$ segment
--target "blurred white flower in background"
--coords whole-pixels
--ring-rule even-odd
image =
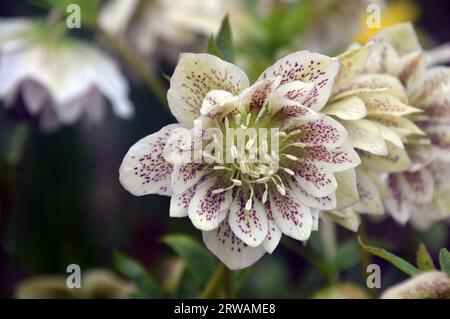
[[[7,108],[11,108],[21,94],[26,109],[31,116],[39,117],[41,127],[45,130],[52,130],[62,125],[72,124],[86,114],[89,119],[97,121],[103,117],[106,103],[105,98],[109,100],[115,114],[123,119],[133,116],[134,108],[128,97],[129,88],[126,80],[115,61],[88,43],[79,40],[64,36],[64,30],[59,27],[48,25],[38,20],[17,18],[0,20],[0,99],[4,101]]]

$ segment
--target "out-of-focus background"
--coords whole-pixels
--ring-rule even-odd
[[[70,30],[70,34],[90,42],[117,60],[130,85],[130,97],[136,110],[131,119],[120,119],[108,108],[101,122],[93,124],[84,119],[50,132],[42,131],[37,122],[25,113],[21,97],[16,99],[14,107],[6,109],[0,102],[0,155],[7,153],[16,126],[26,122],[29,130],[23,155],[13,172],[0,165],[0,234],[0,297],[15,298],[17,285],[25,279],[51,274],[65,277],[67,264],[79,264],[83,270],[102,268],[117,271],[112,252],[118,251],[138,261],[147,268],[159,286],[168,288],[180,263],[178,255],[160,239],[167,234],[185,234],[201,242],[201,233],[193,227],[188,219],[169,219],[169,198],[155,195],[136,198],[123,189],[118,180],[118,169],[127,149],[139,139],[174,121],[166,106],[159,102],[155,92],[150,90],[138,73],[113,45],[92,28],[82,25],[82,29]],[[120,32],[112,32],[140,59],[141,65],[167,88],[166,76],[173,72],[179,51],[205,52],[208,37],[217,31],[224,16],[229,14],[236,47],[237,63],[255,79],[259,72],[285,53],[301,49],[309,49],[335,56],[354,41],[367,41],[373,33],[365,27],[365,8],[370,1],[297,1],[251,1],[178,1],[142,1]],[[255,265],[239,292],[238,297],[311,297],[328,285],[329,280],[306,260],[321,257],[323,249],[318,238],[313,238],[308,246],[295,253],[281,244],[271,256],[266,256]],[[375,1],[383,5],[382,26],[411,20],[417,26],[424,48],[450,42],[450,2],[443,0],[399,0],[395,1]],[[440,247],[449,247],[449,223],[439,223],[426,231],[418,231],[409,226],[400,226],[390,218],[380,221],[365,220],[367,238],[409,260],[414,260],[416,248],[421,241],[425,242],[432,256],[436,256]],[[351,282],[365,290],[365,280],[361,273],[362,261],[354,233],[338,228],[339,247],[335,267],[339,268],[340,277],[333,282]],[[52,1],[19,1],[1,1],[0,19],[15,17],[49,17]],[[382,286],[387,287],[406,278],[403,274],[389,264],[377,259],[383,270]],[[185,278],[174,296],[194,296],[203,284]],[[113,16],[109,21],[110,27],[119,27],[120,17]],[[99,3],[98,12],[105,12],[108,1],[94,1]],[[348,293],[358,293],[352,285]]]

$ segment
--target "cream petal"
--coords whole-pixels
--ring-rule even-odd
[[[184,217],[188,216],[188,210],[190,203],[196,192],[199,186],[210,176],[204,175],[196,184],[185,191],[181,193],[174,193],[171,198],[170,204],[169,217]]]
[[[450,69],[446,67],[435,67],[428,70],[424,77],[423,82],[420,87],[419,87],[411,94],[410,98],[411,104],[424,109],[431,105],[436,104],[438,98],[443,98],[448,97],[450,90]]]
[[[384,201],[385,207],[388,212],[398,223],[405,225],[409,219],[411,215],[411,211],[406,202],[406,199],[400,185],[399,178],[399,174],[390,174],[388,178],[387,184],[390,191],[390,196]]]
[[[214,230],[203,232],[203,240],[207,248],[223,263],[231,270],[236,270],[248,267],[255,263],[257,261],[264,255],[266,251],[263,246],[253,247],[247,245],[235,236],[229,225],[227,220],[225,220]]]
[[[334,79],[338,72],[339,68],[339,63],[337,58],[331,58],[327,56],[307,51],[300,51],[290,54],[279,60],[275,64],[264,71],[260,78],[261,79],[277,76],[281,76],[282,80],[281,85],[293,81],[300,81],[310,83],[314,83],[314,87],[306,99],[303,104],[312,109],[318,111],[324,106],[330,96],[333,85]]]
[[[369,52],[369,46],[359,47],[352,49],[346,51],[340,55],[338,57],[340,64],[340,69],[336,77],[333,92],[340,91],[341,87],[353,79],[364,71],[364,70]]]
[[[370,121],[365,119],[360,120],[350,121],[342,121],[343,125],[347,129],[348,133],[348,140],[354,148],[362,150],[378,155],[387,155],[388,151],[386,143],[382,136],[380,131],[376,125]]]
[[[380,215],[384,213],[384,208],[376,184],[372,181],[371,177],[361,170],[357,168],[356,172],[357,188],[359,196],[359,200],[353,207],[357,212],[361,213],[365,213],[377,215]]]
[[[268,222],[265,208],[262,205],[256,198],[253,198],[252,204],[250,210],[246,210],[246,204],[250,197],[248,192],[242,190],[236,195],[231,204],[229,210],[229,225],[235,235],[246,244],[253,247],[256,247],[262,244],[268,234]]]
[[[345,228],[353,232],[357,232],[360,225],[361,224],[360,215],[351,208],[348,209],[338,210],[322,213],[321,218],[328,219]]]
[[[387,142],[388,155],[382,156],[375,155],[367,152],[360,152],[359,154],[362,161],[363,166],[366,167],[372,171],[379,172],[402,172],[410,169],[411,165],[411,161],[406,151],[396,146],[389,142]]]
[[[310,208],[314,208],[322,210],[328,210],[336,208],[336,197],[334,193],[323,197],[316,197],[310,194],[301,188],[298,183],[294,178],[290,183],[292,189],[293,189],[292,193],[298,200]]]
[[[165,195],[170,195],[172,191],[170,184],[173,166],[164,159],[163,152],[166,142],[172,131],[180,125],[174,124],[165,127],[156,133],[150,135],[140,140],[132,146],[125,156],[119,170],[119,179],[124,188],[134,195],[139,196],[155,193]]]
[[[437,156],[437,153],[433,151],[432,147],[429,145],[424,145],[406,144],[406,151],[411,160],[412,164],[410,170],[412,171],[416,171],[426,166],[435,160]]]
[[[231,206],[232,195],[232,191],[223,192],[218,194],[214,194],[213,191],[221,186],[217,184],[217,180],[213,178],[209,178],[200,184],[195,191],[194,195],[190,201],[188,209],[188,214],[190,219],[195,227],[202,230],[207,231],[217,228],[222,221],[226,218],[228,210]]]
[[[387,92],[377,92],[375,93],[363,94],[359,96],[361,98],[365,105],[369,116],[378,115],[403,116],[422,112],[422,110],[409,106],[402,102],[397,98],[393,96]]]
[[[230,92],[222,90],[210,90],[206,95],[204,99],[200,110],[200,114],[208,117],[213,119],[218,118],[224,116],[232,110],[234,103],[232,103],[234,100],[234,96]]]
[[[273,213],[274,220],[282,232],[282,233],[295,239],[303,241],[309,239],[312,229],[312,223],[313,223],[310,209],[296,198],[293,194],[294,190],[292,191],[288,190],[284,196],[276,193],[272,194],[269,199],[271,202],[271,206]]]
[[[369,119],[377,122],[389,128],[401,136],[406,136],[415,134],[420,135],[426,134],[415,124],[410,120],[404,117],[400,117],[396,116],[383,114],[384,115],[370,115]]]
[[[427,137],[431,140],[431,143],[433,150],[438,158],[444,161],[450,161],[450,125],[441,124],[439,125],[433,125],[424,129],[427,133]]]
[[[401,149],[404,149],[405,147],[401,138],[398,134],[389,128],[384,125],[374,121],[372,123],[377,127],[380,133],[382,138],[386,141],[390,142],[396,146]]]
[[[403,23],[396,24],[390,27],[385,28],[376,34],[375,39],[380,39],[386,41],[392,45],[399,55],[404,55],[416,51],[421,51],[422,49],[419,42],[415,31],[413,25],[409,22]]]
[[[280,101],[291,100],[296,102],[302,105],[308,97],[314,87],[314,83],[309,82],[295,81],[290,81],[292,82],[287,82],[280,86],[273,92],[269,98],[268,105],[269,112],[273,114],[277,112],[279,109]]]
[[[346,120],[358,120],[363,118],[367,115],[367,111],[364,102],[356,96],[351,96],[346,98],[340,99],[326,105],[322,112],[329,115],[333,115],[341,119]]]
[[[357,189],[356,174],[354,169],[336,173],[335,172],[335,177],[338,185],[335,196],[336,196],[336,209],[344,209],[353,205],[359,200],[358,190]]]
[[[234,95],[239,95],[243,90],[249,86],[249,82],[247,76],[241,69],[210,54],[205,54],[183,53],[180,57],[170,82],[170,88],[167,94],[168,103],[171,111],[180,123],[185,126],[192,127],[194,121],[200,114],[200,109],[204,99],[208,92],[212,90],[224,90],[229,92]]]

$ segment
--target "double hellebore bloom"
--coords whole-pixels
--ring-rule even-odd
[[[28,114],[39,119],[42,128],[48,130],[54,129],[63,124],[73,124],[85,114],[92,120],[97,121],[101,119],[105,111],[106,105],[105,97],[109,100],[114,111],[119,117],[128,118],[133,114],[134,109],[128,97],[128,84],[115,61],[91,45],[64,35],[64,29],[60,26],[51,26],[42,21],[30,19],[0,19],[0,97],[8,108],[21,96]]]
[[[251,86],[245,73],[237,67],[209,54],[182,54],[172,77],[168,98],[170,108],[179,123],[167,126],[137,142],[126,155],[120,168],[120,181],[127,190],[138,196],[154,193],[172,195],[170,213],[172,217],[189,217],[195,227],[202,230],[204,243],[222,262],[232,269],[244,268],[256,262],[266,251],[270,253],[275,249],[283,233],[298,240],[305,241],[318,226],[319,210],[331,210],[336,208],[341,198],[356,191],[354,168],[360,164],[359,157],[347,141],[347,133],[343,126],[329,116],[318,113],[328,100],[340,64],[337,59],[305,51],[301,51],[289,55],[277,62],[263,73],[255,84]]]

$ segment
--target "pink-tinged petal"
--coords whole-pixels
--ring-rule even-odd
[[[384,114],[386,115],[369,115],[370,120],[377,122],[389,128],[401,136],[415,135],[425,135],[425,133],[415,124],[410,120],[404,117],[400,117],[391,115]]]
[[[230,92],[222,90],[212,90],[208,92],[204,99],[200,110],[200,114],[208,117],[213,119],[215,118],[219,118],[222,116],[224,116],[231,111],[236,103],[234,103],[234,96]]]
[[[271,206],[270,201],[266,201],[264,204],[266,211],[268,223],[268,233],[263,243],[263,246],[268,253],[271,254],[279,244],[282,234],[282,233],[280,229],[275,222]]]
[[[274,192],[270,197],[272,211],[275,222],[284,234],[298,240],[303,241],[309,239],[312,229],[312,223],[313,223],[310,209],[296,198],[291,191],[287,191],[284,196]]]
[[[396,69],[395,73],[398,78],[406,88],[409,95],[410,94],[417,90],[423,82],[422,82],[427,70],[427,62],[426,55],[422,52],[414,52],[401,57],[396,65]]]
[[[317,120],[303,121],[299,121],[291,126],[292,130],[301,130],[297,141],[303,143],[307,146],[322,146],[329,150],[331,150],[344,144],[348,135],[346,130],[340,123],[328,116],[324,116]]]
[[[390,191],[390,197],[384,201],[386,209],[391,216],[399,223],[405,225],[409,219],[411,215],[411,209],[407,206],[407,201],[401,187],[399,180],[399,174],[390,174],[388,178],[387,184]]]
[[[442,99],[438,99],[428,106],[426,109],[424,116],[426,116],[426,120],[436,123],[450,123],[450,98],[448,97],[443,97]]]
[[[383,292],[380,298],[383,299],[450,299],[450,276],[446,273],[442,271],[427,271],[419,274],[411,278],[391,287]]]
[[[366,167],[372,171],[379,172],[403,172],[411,168],[411,161],[406,151],[396,146],[389,142],[387,142],[388,155],[382,156],[375,155],[367,152],[361,151],[359,154],[362,161],[363,166]]]
[[[269,78],[259,81],[244,91],[241,95],[242,103],[245,108],[247,112],[258,114],[259,110],[266,106],[271,96],[276,89],[279,85],[281,81],[281,77],[276,77],[272,78]]]
[[[300,51],[288,55],[278,61],[272,66],[265,70],[260,79],[268,78],[281,75],[282,79],[281,85],[293,81],[300,81],[310,83],[314,83],[314,87],[306,99],[303,104],[312,109],[318,111],[324,106],[330,96],[333,85],[334,79],[338,72],[339,68],[339,63],[337,58],[332,58],[319,54],[306,51]]]
[[[399,116],[403,116],[415,113],[419,113],[423,111],[422,110],[412,107],[402,102],[397,98],[385,92],[378,92],[374,93],[363,94],[359,96],[363,101],[366,106],[367,111],[369,116],[376,115],[384,115]]]
[[[314,87],[314,83],[305,82],[299,81],[292,81],[279,86],[271,96],[270,95],[268,108],[270,113],[275,113],[278,109],[277,105],[280,104],[278,101],[286,100],[286,99],[294,101],[299,103],[303,105],[303,104],[308,97]]]
[[[303,149],[308,152],[307,159],[320,165],[324,167],[332,172],[339,172],[347,170],[358,166],[361,162],[360,158],[356,152],[350,144],[347,142],[343,144],[343,145],[332,150],[328,150],[321,146],[307,147]]]
[[[450,125],[435,125],[428,127],[424,129],[427,133],[427,137],[430,139],[432,147],[437,157],[444,161],[450,161]]]
[[[203,240],[207,248],[223,263],[231,270],[236,270],[248,267],[255,263],[257,261],[264,255],[266,251],[262,244],[258,247],[252,247],[247,245],[235,236],[229,225],[227,220],[225,220],[215,229],[211,231],[203,232]]]
[[[380,155],[387,155],[388,151],[386,143],[382,136],[380,131],[376,125],[370,121],[365,119],[360,120],[350,121],[343,121],[343,126],[347,129],[348,133],[348,140],[354,148],[369,152],[373,154]]]
[[[359,199],[358,191],[357,189],[356,174],[354,169],[351,170],[335,173],[335,176],[338,186],[335,194],[336,198],[336,209],[344,209],[349,207],[355,204]]]
[[[419,170],[423,168],[435,160],[437,155],[433,150],[430,145],[426,145],[406,144],[406,151],[410,158],[412,164],[410,170],[415,171]]]
[[[337,187],[337,182],[333,173],[322,167],[310,162],[304,161],[296,164],[293,170],[295,173],[295,177],[297,182],[299,186],[309,194],[316,197],[323,197],[332,194],[336,191]]]
[[[436,104],[440,99],[447,98],[450,91],[450,69],[446,67],[435,67],[428,70],[424,77],[423,81],[419,87],[413,92],[410,98],[411,104],[421,108],[425,109],[431,105]]]
[[[232,200],[232,191],[223,192],[218,194],[213,193],[214,190],[221,187],[215,178],[210,178],[198,185],[198,186],[189,204],[188,213],[190,219],[196,228],[206,231],[213,230],[225,219]]]
[[[384,213],[384,209],[379,192],[376,185],[372,180],[370,176],[358,168],[356,171],[357,187],[358,192],[359,196],[359,200],[353,207],[357,212],[362,213],[380,215]]]
[[[415,172],[406,172],[399,175],[399,179],[400,187],[402,187],[402,191],[407,199],[423,204],[431,202],[433,196],[434,186],[434,180],[432,175],[430,171],[425,168]]]
[[[322,112],[329,115],[332,115],[344,120],[358,120],[363,118],[367,115],[367,111],[364,102],[356,96],[351,96],[346,98],[340,99],[326,105]]]
[[[155,193],[165,195],[170,195],[172,191],[170,182],[173,169],[172,165],[165,160],[163,153],[167,140],[171,134],[179,125],[174,124],[166,126],[159,131],[140,140],[132,146],[125,156],[119,170],[120,177],[119,178],[122,186],[134,195],[139,196]]]
[[[395,70],[395,66],[399,59],[398,55],[392,45],[384,41],[378,39],[371,44],[371,48],[369,56],[367,60],[368,62],[366,66],[366,73],[385,73],[389,74]]]
[[[415,31],[413,25],[409,22],[405,23],[400,23],[384,29],[377,33],[374,39],[379,39],[387,42],[391,44],[393,48],[397,51],[399,55],[404,55],[413,52],[422,50]]]
[[[173,167],[173,171],[172,175],[171,184],[172,188],[175,193],[181,193],[188,189],[198,182],[202,177],[210,171],[210,167],[203,163],[176,163]]]
[[[241,69],[210,54],[203,54],[185,53],[180,55],[179,61],[170,82],[170,88],[167,95],[169,106],[174,115],[181,124],[189,127],[193,127],[193,122],[200,114],[200,109],[204,99],[210,90],[224,90],[229,92],[234,95],[239,95],[243,89],[247,88],[249,84],[247,76]]]
[[[268,223],[265,208],[257,199],[253,198],[252,204],[250,210],[246,210],[246,205],[251,195],[242,189],[235,197],[230,206],[229,213],[229,221],[230,227],[236,236],[246,244],[253,247],[256,247],[262,244],[268,233]]]

